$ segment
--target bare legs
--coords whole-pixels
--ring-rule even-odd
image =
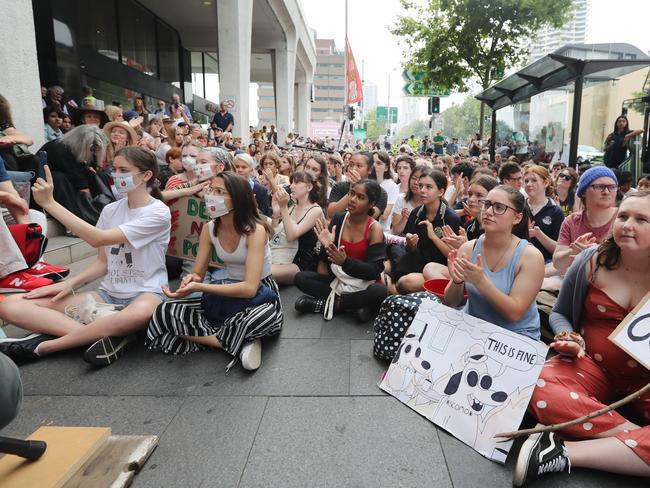
[[[216,336],[180,336],[181,339],[185,340],[206,346],[218,349],[222,349],[223,348],[222,344]]]
[[[272,264],[272,275],[274,280],[279,284],[283,284],[290,285],[294,284],[294,280],[295,276],[300,270],[297,265],[292,263],[290,264]]]
[[[565,442],[566,447],[573,467],[579,467],[588,468],[615,473],[635,476],[650,477],[650,467],[628,447],[617,438],[612,437],[589,440],[570,442]]]

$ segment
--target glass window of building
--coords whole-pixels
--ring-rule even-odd
[[[119,61],[118,46],[118,36],[116,18],[116,11],[115,2],[110,0],[95,3],[92,8],[84,8],[80,5],[84,12],[84,19],[79,23],[80,33],[79,40],[83,47],[97,52],[115,61]]]
[[[180,67],[179,44],[179,39],[176,31],[169,27],[168,25],[157,19],[157,36],[159,52],[159,72],[161,80],[180,86]]]
[[[156,58],[156,43],[154,16],[132,1],[119,2],[120,35],[122,54],[122,63],[148,75],[158,77],[158,72]]]
[[[204,57],[205,83],[205,98],[210,101],[217,103],[220,101],[219,76],[218,57],[216,53],[210,52],[205,52]]]

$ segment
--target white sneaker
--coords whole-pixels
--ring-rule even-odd
[[[251,371],[255,370],[259,368],[261,364],[261,340],[259,339],[254,340],[254,341],[246,343],[242,348],[240,352],[240,360],[243,368]]]

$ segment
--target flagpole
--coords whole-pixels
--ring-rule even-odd
[[[350,81],[348,77],[348,12],[348,0],[345,0],[345,67],[346,95],[344,101],[343,113],[344,113],[344,129],[341,134],[348,130],[347,115],[347,107],[349,91]]]

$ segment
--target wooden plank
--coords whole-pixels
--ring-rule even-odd
[[[41,458],[35,461],[29,461],[15,456],[7,455],[0,459],[0,488],[24,488],[28,487],[49,488],[61,488],[87,460],[105,445],[111,433],[111,428],[79,427],[61,427],[47,426],[40,428],[27,438],[31,440],[41,440],[47,442],[47,449]]]
[[[64,486],[64,488],[80,488],[97,487],[126,488],[131,484],[135,475],[143,466],[146,461],[157,446],[159,440],[159,436],[142,435],[144,436],[111,436],[102,449],[86,462]]]

